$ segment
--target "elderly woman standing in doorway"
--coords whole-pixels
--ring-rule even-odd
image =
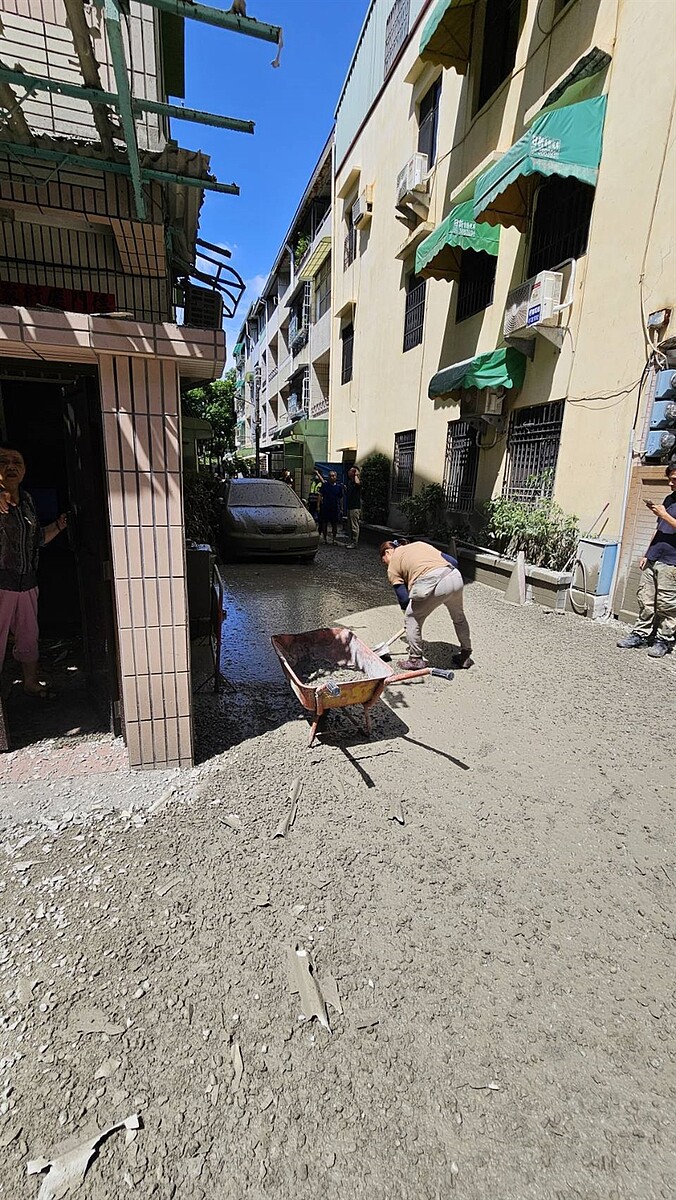
[[[460,653],[452,658],[455,668],[468,668],[472,665],[470,632],[463,606],[463,581],[456,560],[424,542],[400,543],[396,541],[387,541],[381,544],[379,552],[400,605],[405,614],[405,631],[409,646],[409,658],[398,663],[399,668],[406,671],[420,669],[426,665],[423,655],[422,628],[425,619],[438,607],[445,606],[451,616],[460,645]]]
[[[12,448],[0,448],[0,582],[0,670],[4,661],[9,633],[14,635],[14,657],[22,666],[25,693],[45,700],[51,696],[39,679],[37,566],[40,547],[51,541],[66,528],[67,518],[64,513],[44,529],[40,526],[32,499],[22,487],[26,469],[22,453]]]

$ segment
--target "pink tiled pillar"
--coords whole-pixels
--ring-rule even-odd
[[[178,367],[175,360],[102,354],[99,360],[107,470],[114,581],[118,621],[123,716],[130,766],[146,768],[192,765],[193,759],[192,718],[181,473],[180,400]]]

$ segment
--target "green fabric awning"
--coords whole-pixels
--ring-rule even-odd
[[[454,364],[439,371],[431,378],[428,389],[428,394],[431,399],[443,397],[461,389],[503,387],[508,389],[521,387],[524,381],[526,366],[526,357],[518,350],[512,347],[503,347]]]
[[[491,224],[512,225],[523,230],[527,219],[531,186],[525,181],[532,175],[573,177],[592,186],[596,185],[601,154],[606,97],[601,96],[557,109],[551,109],[537,118],[531,127],[502,157],[498,162],[480,177],[475,188],[474,215],[477,220]]]
[[[439,0],[423,29],[419,46],[419,56],[425,61],[448,68],[453,68],[460,74],[467,73],[470,57],[474,8],[476,0]]]
[[[243,343],[239,342],[234,345],[233,351],[233,356],[236,357],[240,354],[243,349]]]
[[[460,253],[463,249],[487,253],[497,257],[499,250],[500,229],[475,221],[473,209],[474,201],[471,199],[454,207],[441,224],[416,248],[415,273],[442,279],[459,276],[460,270]]]

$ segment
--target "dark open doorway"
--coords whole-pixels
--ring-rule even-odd
[[[49,739],[70,739],[112,731],[119,732],[116,642],[110,566],[110,541],[101,415],[96,371],[46,365],[39,374],[25,364],[0,366],[0,420],[3,441],[22,452],[27,466],[24,486],[32,496],[41,525],[47,525],[64,512],[68,512],[68,530],[41,550],[38,574],[41,669],[56,697],[52,702],[25,696],[21,683],[21,671],[8,648],[1,676],[10,749]]]

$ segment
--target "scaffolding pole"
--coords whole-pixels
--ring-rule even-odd
[[[6,152],[18,158],[33,158],[55,163],[59,166],[77,167],[92,171],[99,171],[131,176],[130,164],[92,158],[36,146],[12,143],[0,140],[0,156]],[[240,190],[236,184],[225,184],[216,180],[184,175],[172,172],[140,166],[141,181],[156,181],[200,188],[204,190],[223,194],[240,195]]]
[[[91,104],[119,108],[120,102],[119,94],[34,75],[0,66],[0,84],[8,84],[25,88],[28,93],[39,90],[83,100]],[[177,105],[148,100],[132,98],[132,109],[135,114],[141,115],[148,112],[193,123],[211,126],[249,134],[254,134],[255,122],[237,119]]]
[[[105,0],[105,25],[110,50],[118,97],[118,106],[128,153],[130,172],[137,216],[142,221],[146,219],[146,211],[145,198],[143,194],[142,179],[131,92],[122,36],[119,7],[119,0]]]
[[[248,36],[279,45],[281,44],[282,32],[280,27],[261,22],[253,18],[239,16],[230,11],[226,11],[187,0],[140,0],[141,3],[166,13],[223,28]]]

